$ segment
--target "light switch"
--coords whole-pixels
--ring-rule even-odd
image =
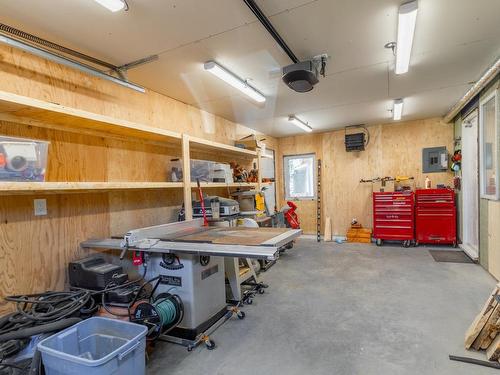
[[[37,216],[42,216],[47,215],[47,206],[46,199],[34,199],[34,215]]]

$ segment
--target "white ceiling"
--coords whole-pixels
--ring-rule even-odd
[[[119,65],[158,53],[159,60],[129,71],[129,79],[151,89],[274,136],[285,136],[301,132],[286,120],[288,114],[294,114],[306,121],[318,132],[359,123],[371,124],[390,121],[393,98],[405,97],[404,120],[444,115],[500,53],[500,0],[419,0],[419,11],[409,74],[398,76],[393,74],[394,56],[383,45],[396,39],[398,0],[256,0],[265,13],[300,60],[324,53],[331,55],[325,78],[309,93],[299,94],[290,90],[281,81],[279,68],[291,62],[241,0],[129,0],[130,11],[111,13],[91,0],[0,0],[0,21]],[[214,59],[243,78],[248,78],[268,99],[264,105],[258,105],[203,70],[203,62]]]

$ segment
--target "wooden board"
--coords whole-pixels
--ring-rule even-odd
[[[174,239],[175,241],[198,242],[218,244],[243,245],[259,245],[289,230],[285,228],[247,228],[243,227],[231,228],[223,227],[225,228],[216,228],[185,236],[178,237]]]
[[[347,242],[354,243],[371,243],[371,238],[361,237],[347,237]]]
[[[354,229],[352,228],[347,231],[347,237],[350,238],[366,238],[370,239],[371,238],[372,230],[367,228],[362,228]]]
[[[484,349],[488,348],[488,347],[496,336],[498,332],[499,327],[497,326],[497,322],[500,317],[500,305],[497,303],[490,316],[486,322],[480,333],[474,342],[472,346],[475,350]]]
[[[494,310],[497,305],[497,303],[494,297],[499,291],[498,285],[492,292],[485,303],[483,307],[472,323],[468,329],[465,334],[465,348],[469,349],[480,334],[483,328],[492,314]]]
[[[493,361],[498,361],[500,357],[500,335],[497,335],[497,336],[486,350],[486,356],[488,360]]]
[[[179,182],[0,182],[0,195],[44,194],[77,193],[94,193],[98,191],[128,190],[163,189],[178,189],[182,188],[183,184]]]
[[[33,125],[44,127],[50,127],[54,125],[62,125],[66,127],[99,131],[107,133],[137,138],[142,138],[171,143],[176,141],[180,142],[181,135],[175,132],[125,120],[118,119],[62,105],[11,93],[0,90],[0,114],[4,115],[3,119],[16,122],[29,122]]]

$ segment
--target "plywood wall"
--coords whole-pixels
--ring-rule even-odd
[[[423,186],[426,175],[422,173],[421,149],[425,147],[444,146],[451,152],[453,144],[453,125],[443,123],[438,117],[424,120],[369,126],[370,142],[365,152],[349,153],[345,151],[343,130],[319,134],[305,135],[279,139],[279,155],[278,159],[280,179],[283,175],[282,170],[283,155],[288,155],[315,152],[317,158],[322,159],[322,219],[329,215],[332,221],[333,234],[344,236],[353,217],[367,227],[372,227],[371,185],[358,183],[360,179],[368,179],[376,177],[409,175],[416,177],[416,186]],[[305,233],[316,233],[316,203],[309,201],[299,201],[298,206]],[[433,185],[440,183],[451,184],[452,173],[433,173],[428,175]],[[283,204],[284,190],[282,184],[279,193]]]
[[[487,233],[488,237],[487,241],[488,245],[488,262],[487,262],[489,266],[488,271],[498,280],[500,280],[500,201],[488,201],[488,214],[487,227],[488,225]]]
[[[315,154],[316,158],[322,158],[323,134],[312,134],[310,135],[301,135],[290,137],[282,138],[278,140],[279,145],[276,159],[277,169],[277,179],[280,181],[277,187],[278,199],[278,207],[282,207],[285,203],[284,199],[283,168],[283,156],[299,154]],[[306,234],[315,233],[317,227],[316,212],[317,202],[314,200],[301,200],[296,202],[300,216],[301,227]]]
[[[0,296],[63,289],[66,282],[66,266],[68,262],[85,254],[78,247],[83,240],[121,234],[131,228],[175,221],[182,201],[182,190],[133,191],[89,194],[66,194],[43,196],[0,196]],[[151,91],[142,94],[4,46],[0,46],[0,90],[36,98],[122,119],[138,122],[229,144],[255,131]],[[166,181],[166,160],[181,155],[179,150],[129,140],[119,140],[39,128],[0,121],[0,135],[21,136],[50,141],[48,181]],[[48,216],[38,217],[33,216],[33,198],[47,198]],[[0,301],[0,314],[13,306]],[[275,146],[275,139],[266,136],[269,146]]]

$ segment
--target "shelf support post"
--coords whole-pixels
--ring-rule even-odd
[[[182,138],[182,155],[183,177],[183,193],[184,203],[185,219],[190,220],[193,218],[192,213],[192,207],[191,184],[190,161],[190,146],[189,135],[183,133]]]
[[[258,182],[257,186],[259,192],[260,191],[262,190],[262,179],[261,160],[261,151],[259,148],[257,151],[257,164],[258,178]]]

